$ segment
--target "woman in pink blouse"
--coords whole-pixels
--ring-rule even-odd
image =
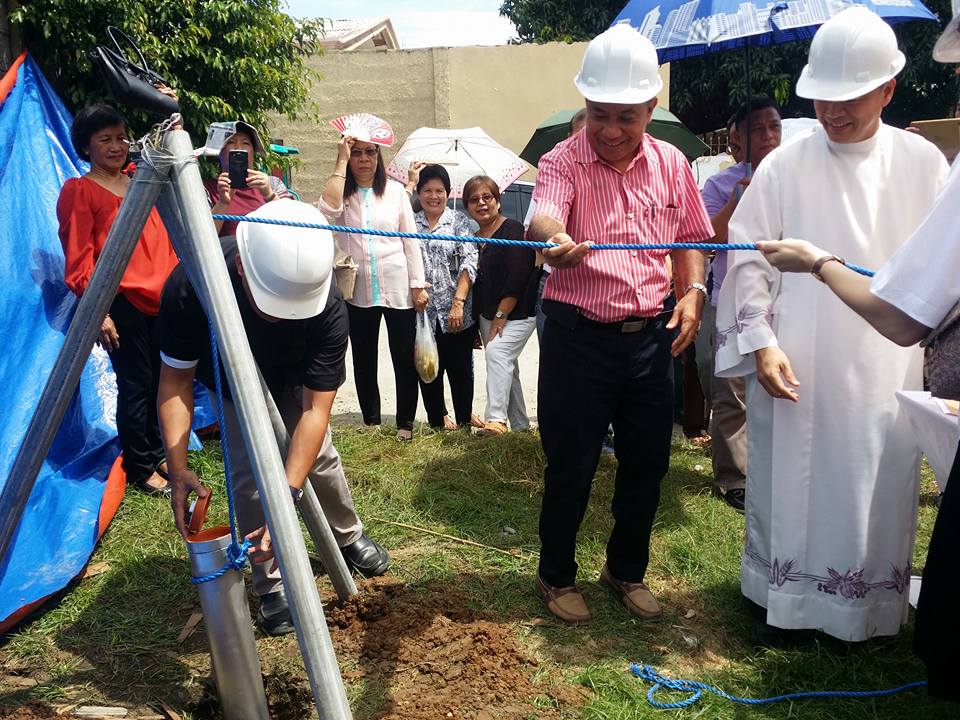
[[[414,364],[415,312],[425,308],[428,300],[419,240],[348,233],[335,233],[338,257],[349,256],[359,266],[352,297],[347,299],[355,383],[364,423],[368,425],[381,425],[381,403],[377,380],[378,342],[381,318],[385,318],[396,384],[398,440],[411,440],[418,399],[417,375]],[[332,222],[352,227],[405,232],[417,232],[409,199],[402,185],[387,178],[379,145],[358,140],[348,133],[340,139],[335,167],[326,184],[317,206]]]

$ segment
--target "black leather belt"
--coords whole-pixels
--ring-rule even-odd
[[[651,324],[657,318],[653,317],[638,317],[628,318],[622,321],[605,323],[593,320],[580,315],[577,323],[587,326],[619,333],[633,333],[641,331]]]

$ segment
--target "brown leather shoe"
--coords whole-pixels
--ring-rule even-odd
[[[644,620],[656,620],[662,616],[662,610],[658,602],[644,583],[631,583],[618,580],[611,575],[606,564],[601,571],[600,581],[607,586],[620,597],[626,608],[634,615]]]
[[[544,602],[551,613],[565,622],[575,624],[588,622],[591,618],[591,614],[579,590],[574,586],[558,588],[548,585],[537,573],[535,585],[538,594]]]
[[[481,435],[496,436],[509,432],[507,425],[505,423],[497,421],[490,421],[485,423],[483,427],[479,432]]]

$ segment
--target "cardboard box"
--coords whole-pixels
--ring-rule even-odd
[[[960,118],[948,118],[943,119],[920,121],[913,121],[910,126],[916,128],[921,135],[936,145],[950,161],[960,152]]]

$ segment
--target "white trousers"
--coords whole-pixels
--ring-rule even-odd
[[[528,429],[529,425],[520,377],[518,358],[536,328],[536,317],[531,317],[519,320],[507,320],[502,335],[495,338],[492,342],[488,342],[491,322],[480,316],[479,323],[484,346],[487,378],[486,383],[487,402],[485,412],[485,421],[509,423],[510,428],[516,431]]]

